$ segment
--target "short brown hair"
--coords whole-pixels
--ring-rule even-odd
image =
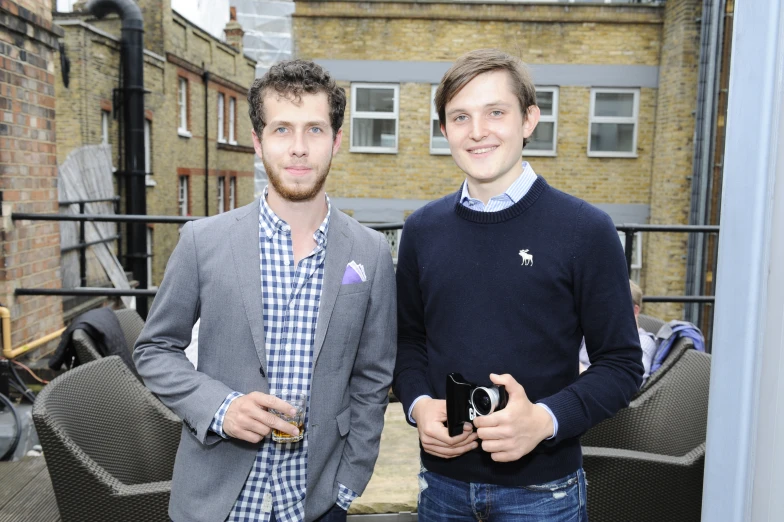
[[[642,301],[643,293],[641,289],[633,280],[629,280],[631,293],[633,304],[641,308],[642,306]]]
[[[268,90],[273,90],[279,95],[293,100],[298,103],[303,93],[312,94],[323,92],[327,94],[330,111],[330,121],[334,138],[342,126],[344,117],[346,102],[345,90],[337,85],[327,71],[317,64],[311,61],[297,59],[282,61],[272,66],[262,77],[255,80],[248,93],[249,115],[254,130],[259,137],[266,124],[264,114],[263,99]]]
[[[435,107],[438,113],[440,124],[446,127],[446,105],[468,83],[481,74],[501,70],[508,71],[513,92],[517,95],[524,120],[529,108],[536,105],[536,90],[527,68],[520,59],[497,49],[478,49],[465,54],[459,58],[445,74],[437,89],[434,100]],[[524,139],[524,146],[528,143],[528,139]]]

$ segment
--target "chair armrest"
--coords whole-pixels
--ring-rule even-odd
[[[677,520],[681,522],[700,522],[705,445],[704,442],[685,455],[673,456],[610,448],[583,447],[583,461],[588,487],[588,509],[590,519],[606,522],[660,522],[664,520]]]

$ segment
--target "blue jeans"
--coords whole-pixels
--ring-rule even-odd
[[[424,470],[419,476],[420,482],[420,493],[418,507],[418,522],[587,522],[586,493],[585,475],[581,468],[574,473],[554,481],[533,486],[515,487],[463,482]]]

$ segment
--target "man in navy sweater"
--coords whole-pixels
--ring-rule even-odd
[[[625,406],[640,386],[643,370],[624,255],[610,216],[585,202],[550,187],[522,158],[522,150],[540,119],[533,84],[520,60],[499,51],[486,49],[465,54],[445,74],[434,98],[443,132],[455,161],[467,176],[459,190],[418,210],[406,220],[399,252],[397,272],[399,334],[394,387],[411,424],[417,427],[423,450],[418,513],[420,522],[441,521],[587,520],[585,484],[579,435]],[[482,386],[504,385],[510,396],[506,407],[466,425],[461,436],[448,437],[445,399],[446,376],[453,371]],[[584,336],[592,366],[579,375],[578,353]]]

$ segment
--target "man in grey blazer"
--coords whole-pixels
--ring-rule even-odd
[[[169,513],[173,521],[344,521],[349,504],[367,486],[376,460],[396,351],[396,301],[391,256],[383,235],[368,229],[330,205],[323,186],[332,160],[341,143],[346,94],[322,68],[312,62],[293,60],[274,65],[264,77],[256,80],[248,95],[255,150],[264,162],[271,184],[263,197],[246,207],[185,225],[133,355],[135,363],[147,386],[184,421],[183,432],[175,464]],[[268,410],[288,411],[291,407],[275,396],[287,391],[307,396],[304,436],[300,442],[276,443],[268,436],[273,428],[295,436],[300,432]],[[200,318],[198,369],[194,368],[184,355],[195,321]]]

